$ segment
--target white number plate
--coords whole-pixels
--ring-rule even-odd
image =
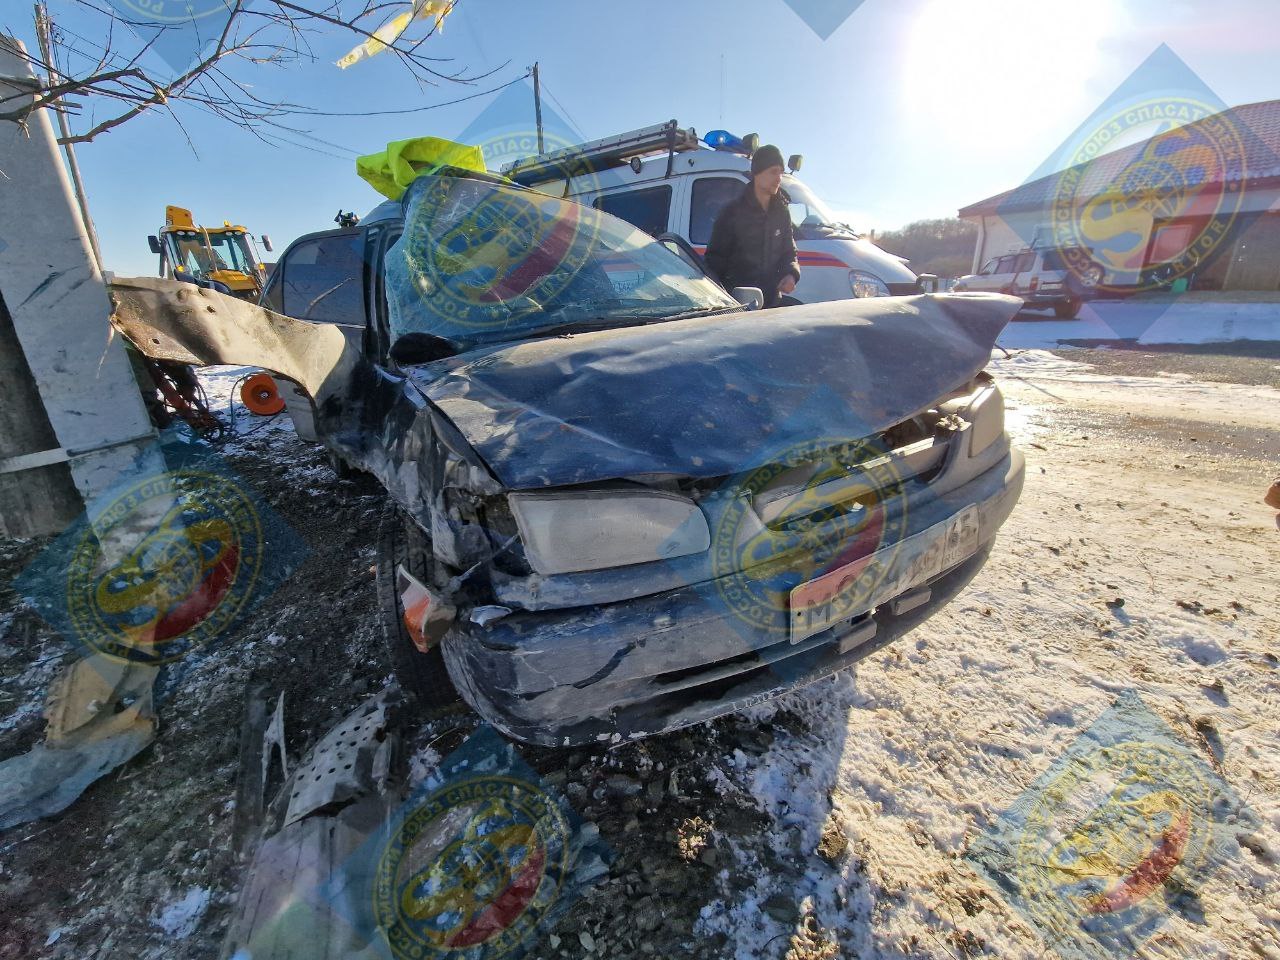
[[[838,568],[793,589],[790,594],[790,641],[797,643],[827,629],[838,622],[854,617],[912,589],[966,560],[977,551],[979,535],[979,513],[976,505],[970,505],[948,519],[902,541]]]

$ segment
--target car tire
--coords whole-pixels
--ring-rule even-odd
[[[422,706],[431,709],[443,709],[457,704],[460,698],[448,674],[441,650],[438,645],[425,654],[417,649],[404,623],[403,607],[397,586],[396,569],[401,564],[412,575],[424,583],[430,583],[431,545],[425,533],[397,507],[387,505],[380,520],[377,545],[376,582],[379,616],[387,656],[402,689]]]
[[[1054,303],[1053,307],[1055,315],[1060,319],[1075,319],[1078,315],[1083,303],[1081,299],[1074,297],[1068,300]]]

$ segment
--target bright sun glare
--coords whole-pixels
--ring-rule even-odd
[[[1012,120],[1026,136],[1060,128],[1066,132],[1089,111],[1087,83],[1101,59],[1100,41],[1113,33],[1121,16],[1118,0],[1075,0],[1070,5],[1022,0],[929,0],[910,34],[904,90],[908,105],[939,104],[943,107],[930,113],[931,119],[951,136],[973,131],[977,125],[997,122],[1006,127]],[[1017,116],[1010,116],[1011,103],[1025,100],[1025,94],[1005,99],[1000,92],[1016,86],[1023,90],[1030,86],[1038,92],[1038,108],[1019,107]],[[990,151],[1000,148],[992,141]]]

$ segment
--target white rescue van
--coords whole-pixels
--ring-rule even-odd
[[[514,181],[557,196],[567,196],[629,222],[656,237],[672,233],[687,240],[699,254],[704,253],[718,214],[750,181],[751,155],[758,145],[758,137],[738,138],[720,130],[701,137],[674,121],[524,159],[503,166],[500,172]],[[804,158],[792,155],[781,185],[791,212],[802,276],[794,293],[782,301],[787,305],[866,297],[909,295],[933,289],[934,277],[919,277],[907,267],[907,260],[888,253],[837,220],[823,202],[796,176]]]

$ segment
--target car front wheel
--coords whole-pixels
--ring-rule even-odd
[[[376,580],[379,617],[387,655],[402,688],[425,708],[438,709],[456,704],[460,698],[449,677],[439,645],[423,654],[415,645],[405,624],[404,610],[397,583],[397,567],[402,565],[408,573],[425,584],[431,582],[430,572],[433,561],[430,541],[422,530],[398,508],[388,504],[381,517],[377,547]]]
[[[1070,300],[1054,303],[1054,309],[1055,315],[1060,319],[1076,319],[1082,306],[1082,301],[1078,298],[1071,298]]]

